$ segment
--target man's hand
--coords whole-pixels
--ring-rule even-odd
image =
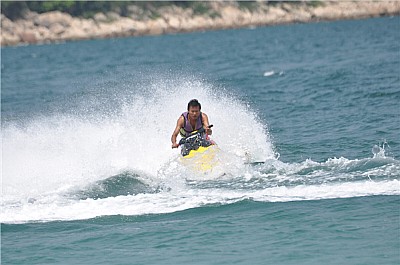
[[[172,143],[172,148],[178,148],[179,146],[180,145],[176,143]]]

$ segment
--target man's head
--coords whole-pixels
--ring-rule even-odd
[[[188,104],[187,109],[189,111],[191,107],[198,107],[199,110],[201,110],[201,105],[198,101],[197,99],[194,99],[190,100]]]
[[[197,119],[199,117],[201,108],[201,104],[199,103],[197,99],[193,99],[189,101],[187,109],[190,117],[194,119]]]

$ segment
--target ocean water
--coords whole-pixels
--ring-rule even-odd
[[[159,36],[69,42],[59,44],[1,48],[2,195],[0,216],[1,226],[1,264],[400,264],[400,16],[374,19],[313,23]],[[198,98],[214,127],[213,139],[218,143],[217,163],[213,171],[204,173],[191,170],[180,161],[179,150],[171,148],[170,137],[179,116],[191,98]]]

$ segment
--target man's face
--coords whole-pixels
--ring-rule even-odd
[[[188,112],[189,116],[192,120],[196,120],[199,116],[200,114],[200,110],[199,106],[193,107],[194,106],[190,106]]]

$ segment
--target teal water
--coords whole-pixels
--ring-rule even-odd
[[[105,217],[91,220],[81,221],[24,224],[20,225],[3,225],[3,233],[10,234],[9,244],[19,245],[19,249],[11,260],[18,264],[28,264],[35,260],[39,263],[84,264],[228,264],[236,263],[243,264],[262,264],[396,264],[398,256],[398,249],[389,246],[398,246],[399,233],[387,233],[391,229],[396,230],[399,220],[398,212],[392,210],[391,204],[398,204],[400,200],[396,196],[384,197],[349,198],[344,205],[343,200],[326,200],[306,202],[280,203],[260,203],[248,201],[223,206],[203,207],[165,215]],[[370,215],[369,211],[374,211],[374,216]]]
[[[71,42],[60,44],[1,48],[2,175],[1,228],[1,264],[398,264],[400,260],[400,160],[400,17],[292,25],[163,36]],[[192,171],[180,162],[179,151],[170,149],[170,136],[178,118],[191,98],[198,98],[214,127],[213,139],[218,143],[217,166],[206,174]]]

